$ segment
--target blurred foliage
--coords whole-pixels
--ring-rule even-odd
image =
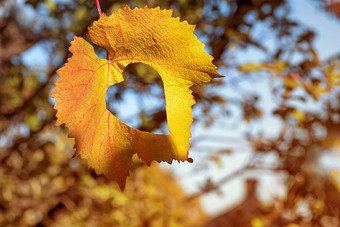
[[[224,127],[223,120],[230,119],[239,126],[250,126],[245,133],[246,143],[251,145],[251,158],[242,168],[228,175],[222,159],[238,152],[227,145],[220,149],[201,145],[204,140],[214,144],[221,140],[224,144],[240,142],[227,137],[227,130],[234,130],[225,126],[226,133],[216,137],[195,137],[191,143],[192,149],[202,154],[199,167],[200,171],[208,171],[211,163],[227,174],[217,182],[208,178],[204,185],[197,185],[197,193],[186,195],[173,177],[159,166],[145,167],[137,163],[131,174],[124,192],[119,191],[116,186],[101,176],[96,176],[78,159],[71,159],[73,141],[66,138],[67,128],[53,128],[54,120],[53,100],[48,99],[56,77],[55,71],[63,65],[69,56],[68,47],[73,36],[86,36],[86,29],[98,16],[94,1],[86,0],[65,1],[61,0],[29,0],[25,1],[1,0],[0,8],[0,226],[25,226],[29,225],[54,226],[198,226],[203,224],[207,219],[196,198],[208,193],[220,192],[221,187],[232,179],[260,171],[283,176],[286,193],[285,197],[273,199],[272,204],[262,204],[255,193],[250,193],[240,205],[207,222],[206,226],[339,226],[340,219],[339,170],[335,169],[330,172],[319,163],[322,156],[339,154],[340,104],[339,86],[340,76],[340,54],[324,59],[320,58],[314,46],[315,32],[297,21],[290,19],[292,1],[280,0],[179,0],[158,1],[152,0],[119,1],[101,0],[102,11],[108,14],[128,4],[132,7],[148,5],[174,10],[174,15],[197,25],[195,33],[206,43],[206,50],[214,56],[214,62],[228,77],[224,80],[217,80],[203,88],[193,87],[196,103],[194,110],[194,124],[209,128],[218,125]],[[156,72],[142,64],[133,64],[124,71],[125,82],[107,91],[107,108],[125,122],[141,130],[159,133],[167,133],[162,82]],[[280,120],[282,127],[279,134],[270,137],[252,131],[252,126],[264,120],[268,114]],[[245,81],[252,87],[253,81],[262,81],[264,77],[268,83],[269,93],[275,105],[269,111],[260,103],[264,100],[262,91],[250,91],[239,85]],[[310,3],[324,13],[330,13],[338,16],[338,1],[327,1],[315,0]],[[130,98],[137,100],[138,108],[129,115],[121,115],[119,104]],[[243,62],[239,55],[250,51],[256,52],[259,58],[249,62]],[[106,51],[96,46],[97,56],[106,57]],[[224,91],[235,89],[239,95],[235,97]]]
[[[177,226],[181,225],[188,226],[197,226],[194,224],[205,220],[205,216],[197,200],[184,203],[186,195],[173,177],[157,165],[145,166],[140,162],[136,162],[126,188],[123,193],[114,182],[110,182],[102,176],[95,176],[94,171],[87,171],[85,162],[77,158],[71,160],[73,140],[66,137],[62,130],[49,126],[44,129],[34,143],[9,153],[2,151],[0,158],[1,163],[0,170],[0,186],[1,190],[0,199],[0,226],[21,226],[32,225],[53,226]]]

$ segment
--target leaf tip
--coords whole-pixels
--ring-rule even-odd
[[[126,184],[125,182],[121,184],[117,182],[118,185],[121,191],[124,191]]]
[[[122,10],[124,11],[128,11],[132,9],[127,5],[125,5]]]
[[[213,79],[216,78],[223,78],[227,76],[222,75],[217,72],[213,77]]]

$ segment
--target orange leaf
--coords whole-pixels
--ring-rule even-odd
[[[131,10],[128,6],[114,13],[109,17],[104,14],[89,29],[89,36],[93,43],[105,48],[108,52],[108,59],[99,59],[95,54],[93,47],[81,37],[75,37],[71,44],[70,50],[73,54],[66,65],[57,71],[60,78],[55,84],[56,86],[51,96],[56,99],[55,108],[58,112],[56,126],[65,123],[70,129],[69,136],[75,138],[76,154],[87,160],[89,166],[95,169],[97,174],[103,174],[110,179],[115,180],[123,190],[132,162],[132,157],[135,153],[149,166],[154,159],[159,162],[164,161],[170,163],[174,160],[184,161],[188,159],[189,140],[191,136],[190,125],[193,120],[191,114],[191,106],[195,103],[190,88],[193,84],[200,85],[208,82],[215,77],[220,77],[212,63],[212,58],[203,50],[204,44],[200,42],[193,33],[195,27],[190,25],[185,21],[180,23],[179,18],[172,18],[172,10],[151,9],[147,7]],[[158,135],[134,129],[121,122],[106,109],[105,97],[108,87],[124,80],[122,74],[123,70],[128,64],[138,62],[147,64],[157,70],[163,81],[165,94],[167,118],[170,135]]]

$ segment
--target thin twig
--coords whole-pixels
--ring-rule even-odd
[[[102,13],[99,0],[96,0],[96,4],[98,11],[100,17]]]

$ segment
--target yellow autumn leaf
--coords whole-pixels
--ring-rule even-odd
[[[288,88],[294,88],[302,86],[300,82],[293,79],[289,77],[285,77],[284,79],[283,77],[283,82],[284,86],[286,86]]]
[[[108,53],[107,59],[98,59],[91,44],[80,37],[75,37],[71,43],[70,50],[73,54],[66,65],[56,72],[61,78],[55,83],[56,87],[51,95],[56,101],[57,119],[56,126],[64,123],[70,128],[69,136],[75,138],[76,154],[87,160],[89,166],[95,169],[97,174],[103,174],[110,179],[115,180],[123,190],[132,162],[132,157],[135,153],[149,166],[153,160],[160,162],[165,161],[171,164],[173,160],[188,161],[189,139],[191,137],[190,126],[193,120],[191,115],[192,111],[191,106],[195,103],[190,87],[194,85],[203,85],[215,77],[220,77],[212,63],[212,58],[203,50],[204,46],[193,33],[194,27],[186,22],[172,17],[172,10],[149,9],[148,7],[132,10],[128,6],[109,16],[102,14],[89,30],[89,35],[92,42],[106,49]],[[123,81],[122,72],[127,65],[139,62],[149,65],[157,71],[163,80],[164,87],[169,135],[158,135],[133,129],[120,121],[106,109],[105,97],[108,87]]]
[[[292,114],[293,114],[293,115],[296,119],[297,120],[299,121],[297,122],[303,122],[305,119],[306,118],[305,113],[299,110],[295,109]]]
[[[238,67],[238,71],[239,70],[246,73],[259,71],[264,70],[274,70],[275,68],[274,66],[268,63],[247,63]]]
[[[251,72],[255,72],[263,70],[267,70],[271,71],[275,70],[279,72],[283,72],[286,68],[287,67],[287,63],[283,61],[277,61],[272,64],[273,63],[247,63],[239,66],[238,69],[239,70],[242,72],[248,73]]]

